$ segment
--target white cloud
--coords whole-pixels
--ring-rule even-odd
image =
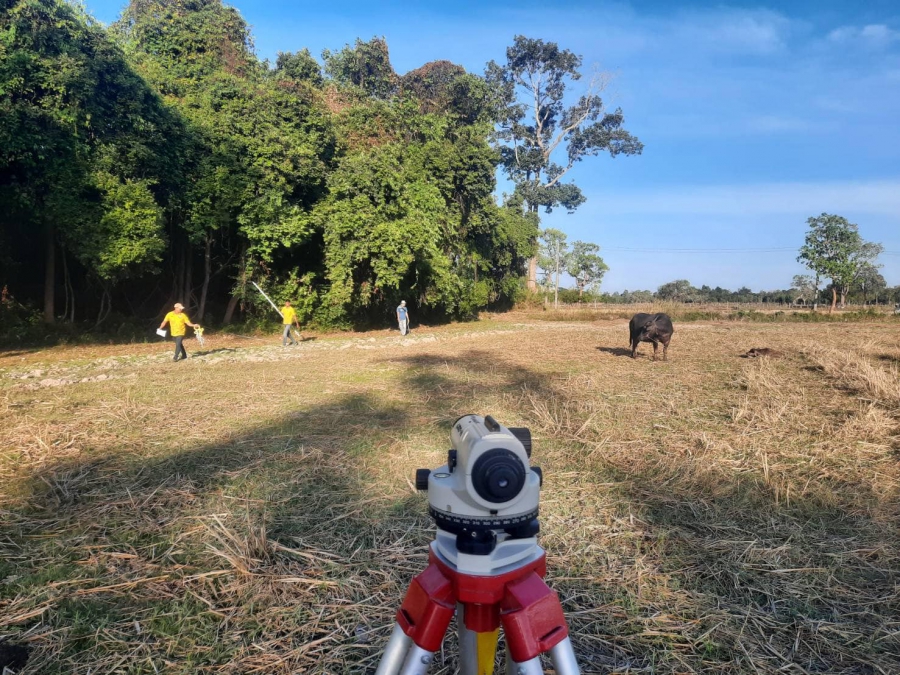
[[[891,28],[885,24],[871,24],[861,27],[854,26],[843,26],[830,32],[827,38],[832,42],[845,45],[860,44],[870,47],[883,48],[900,39],[900,31]]]
[[[648,37],[647,44],[656,46],[666,51],[681,53],[702,53],[748,55],[768,55],[783,51],[787,47],[789,37],[796,24],[781,13],[769,10],[748,10],[728,8],[719,8],[705,11],[694,10],[682,11],[665,18],[659,17],[635,21],[630,27],[632,31],[645,33]]]
[[[669,55],[676,60],[727,54],[752,56],[769,55],[784,51],[789,46],[790,38],[806,25],[777,12],[763,9],[753,10],[722,7],[710,9],[676,10],[659,14],[637,13],[632,9],[598,3],[584,11],[578,23],[573,24],[567,14],[564,23],[557,23],[544,12],[538,14],[529,9],[510,15],[507,11],[503,18],[511,32],[535,33],[534,25],[540,25],[540,33],[578,52],[600,49],[613,59],[634,57],[639,54]]]
[[[828,35],[828,39],[831,41],[840,43],[852,40],[858,33],[858,29],[854,27],[845,26],[832,30]]]
[[[714,186],[685,186],[656,190],[593,196],[588,204],[595,204],[602,209],[604,215],[631,216],[768,216],[782,214],[798,214],[805,217],[823,212],[835,212],[847,215],[866,214],[900,218],[900,178],[873,181],[809,182]]]
[[[864,27],[861,31],[861,36],[866,39],[878,42],[889,41],[900,37],[900,32],[894,31],[885,25],[883,24],[872,24]]]

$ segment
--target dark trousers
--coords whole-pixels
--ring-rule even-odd
[[[175,345],[174,360],[178,360],[180,354],[183,359],[187,359],[187,354],[185,349],[183,343],[184,336],[173,336],[175,341]]]

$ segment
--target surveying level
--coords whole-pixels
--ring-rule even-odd
[[[506,675],[537,675],[543,673],[540,656],[547,651],[558,675],[576,675],[580,673],[558,596],[542,581],[546,573],[546,553],[537,545],[539,491],[543,480],[540,468],[530,466],[531,434],[527,428],[505,428],[490,416],[465,415],[454,422],[447,464],[435,470],[419,469],[416,473],[416,489],[428,491],[429,511],[438,528],[430,546],[428,567],[413,579],[396,616],[397,621],[375,675],[426,675],[455,613],[459,640],[459,669],[461,675],[493,675],[500,627],[506,639]]]

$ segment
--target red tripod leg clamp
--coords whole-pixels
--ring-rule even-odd
[[[404,600],[397,614],[397,621],[406,635],[413,639],[415,644],[426,651],[433,652],[438,650],[455,611],[456,601],[451,583],[436,565],[430,563],[427,568],[412,580]]]
[[[556,593],[550,589],[538,575],[532,572],[520,580],[507,584],[505,595],[501,603],[501,621],[512,659],[520,663],[529,660],[549,650],[568,636],[567,626],[561,605]]]

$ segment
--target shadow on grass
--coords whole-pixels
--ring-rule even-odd
[[[237,353],[239,350],[236,348],[222,348],[215,349],[194,351],[189,354],[195,357],[206,356],[214,354],[223,353]]]
[[[14,358],[34,353],[41,350],[38,348],[26,349],[16,348],[4,349],[2,345],[0,345],[0,359],[7,358]]]
[[[367,475],[360,467],[374,463],[372,455],[412,427],[406,411],[367,395],[349,395],[320,406],[314,406],[218,442],[147,459],[124,448],[120,452],[82,462],[61,462],[41,468],[31,479],[17,507],[5,509],[0,526],[0,578],[7,580],[0,592],[0,631],[29,642],[34,650],[28,672],[63,673],[114,672],[116,663],[131,650],[141,650],[146,665],[133,665],[128,672],[141,673],[177,663],[177,672],[206,672],[230,666],[236,672],[365,672],[378,654],[371,644],[385,642],[405,584],[425,558],[430,526],[421,496],[385,491],[377,475]],[[374,634],[362,640],[355,626]],[[353,623],[336,632],[336,621]]]
[[[620,357],[630,357],[632,352],[630,348],[612,347],[596,347],[598,351]]]
[[[29,673],[113,672],[115,663],[139,653],[129,672],[149,673],[167,663],[173,672],[372,673],[409,579],[424,567],[432,528],[424,500],[390,472],[391,448],[413,435],[425,433],[443,443],[454,418],[501,402],[537,430],[535,460],[551,459],[544,499],[558,524],[546,534],[551,550],[551,585],[561,594],[584,672],[820,672],[837,673],[900,672],[891,620],[898,615],[897,530],[861,511],[800,496],[786,501],[769,487],[736,472],[709,478],[703,462],[672,453],[665,433],[637,455],[589,454],[592,443],[577,433],[591,413],[579,406],[586,394],[562,385],[562,373],[525,367],[487,350],[470,350],[451,357],[422,353],[384,361],[402,366],[397,389],[406,393],[400,405],[372,393],[348,395],[300,410],[220,441],[148,458],[125,449],[109,456],[41,467],[30,480],[21,505],[7,509],[0,527],[0,576],[8,580],[0,594],[0,616],[26,617],[2,628],[36,648]],[[453,672],[453,658],[435,664],[434,674]],[[870,484],[852,485],[863,498],[873,493]],[[598,495],[609,495],[609,506],[593,504]],[[530,401],[547,405],[539,416]]]

